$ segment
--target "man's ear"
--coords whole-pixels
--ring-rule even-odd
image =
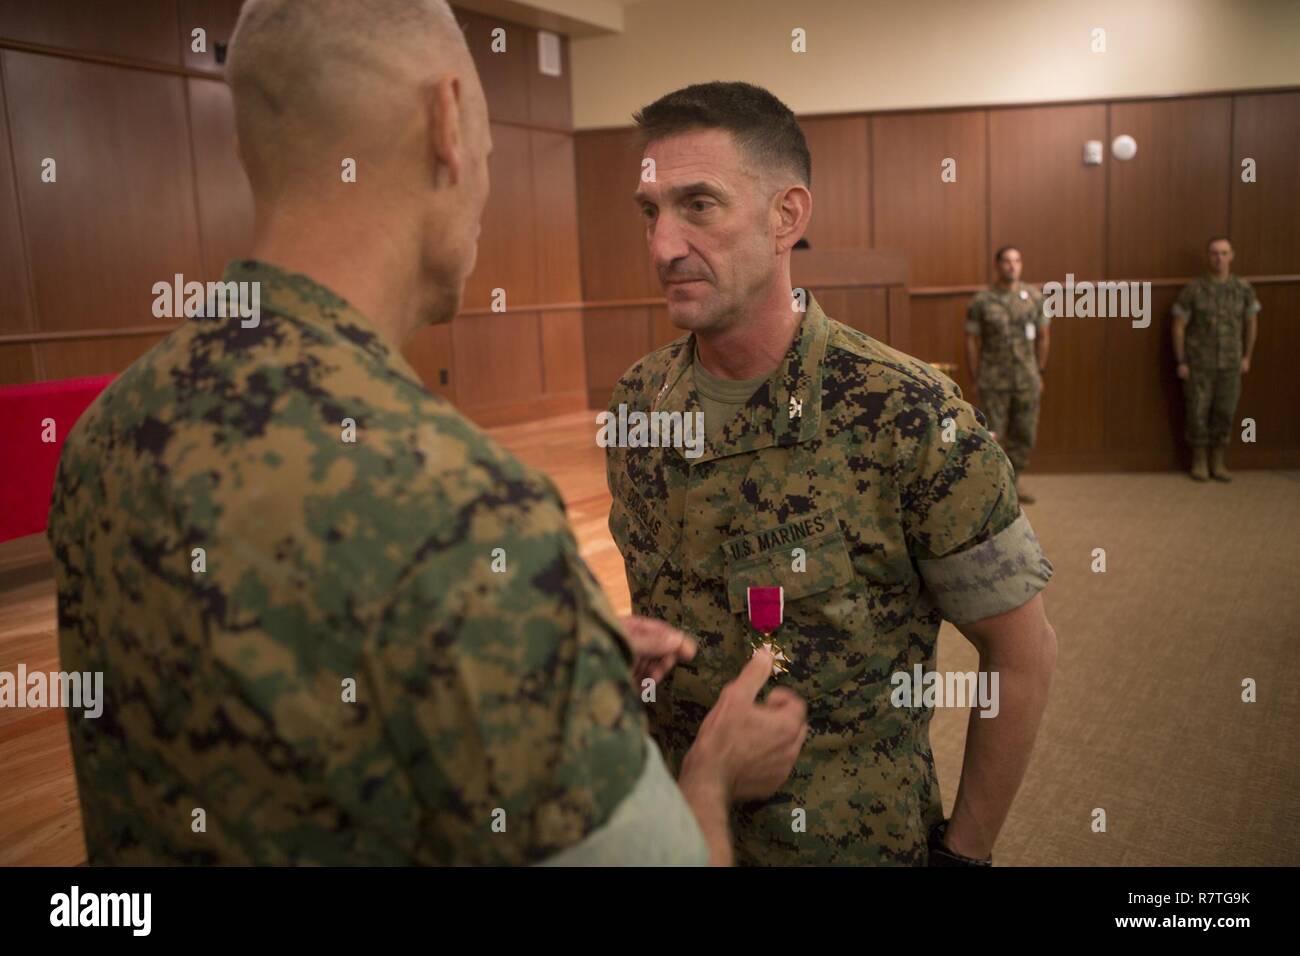
[[[425,105],[430,157],[434,165],[433,172],[433,181],[438,182],[438,166],[445,167],[448,171],[451,185],[459,184],[463,158],[460,125],[460,96],[461,88],[459,78],[453,74],[443,74],[426,89]]]
[[[810,191],[803,185],[794,185],[788,187],[776,196],[775,201],[776,230],[775,235],[778,253],[789,251],[803,237],[811,217],[812,207],[812,197]]]

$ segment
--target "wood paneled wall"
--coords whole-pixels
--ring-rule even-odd
[[[1254,366],[1245,378],[1238,418],[1255,417],[1259,436],[1255,445],[1235,444],[1231,461],[1246,467],[1300,466],[1299,379],[1290,371],[1300,340],[1300,90],[1284,90],[1159,99],[824,116],[801,119],[813,157],[814,216],[807,238],[814,249],[875,247],[905,252],[911,276],[910,316],[887,326],[891,344],[929,361],[954,365],[958,384],[970,387],[961,326],[970,296],[993,278],[992,250],[1011,243],[1022,249],[1027,282],[1118,279],[1152,282],[1151,327],[1136,330],[1128,320],[1058,318],[1053,325],[1052,353],[1034,467],[1040,470],[1165,469],[1185,464],[1181,391],[1171,358],[1169,309],[1181,285],[1203,270],[1203,245],[1211,235],[1230,234],[1236,249],[1235,272],[1254,281],[1263,309]],[[629,200],[639,168],[630,128],[577,133],[578,198],[584,290],[590,306],[609,299],[610,307],[586,313],[587,357],[593,402],[655,340],[649,321],[658,288],[650,271],[638,214]],[[870,330],[871,305],[830,300],[829,314]],[[1126,164],[1109,155],[1110,140],[1123,132],[1136,137],[1138,154]],[[1082,164],[1083,142],[1102,140],[1106,155],[1100,167]],[[1242,182],[1242,160],[1255,160],[1258,181]],[[944,182],[940,173],[947,158],[956,162],[956,182]]]
[[[124,0],[95,4],[68,0],[0,5],[0,263],[0,384],[118,372],[163,337],[173,324],[152,317],[152,283],[178,274],[201,280],[216,278],[229,260],[250,251],[253,201],[237,157],[231,102],[216,51],[229,42],[241,0]],[[562,40],[563,72],[559,78],[539,73],[537,30],[474,13],[457,13],[486,91],[494,143],[492,182],[475,272],[467,283],[463,313],[448,325],[421,330],[404,351],[426,383],[485,426],[584,408],[587,398],[567,40]],[[57,161],[57,182],[41,182],[42,161],[49,156]],[[191,50],[191,30],[206,30],[207,53]],[[490,311],[494,289],[504,290],[507,312]],[[506,50],[492,51],[492,32],[505,29]]]

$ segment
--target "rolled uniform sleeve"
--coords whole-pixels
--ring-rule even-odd
[[[704,866],[709,864],[709,849],[692,811],[666,766],[657,745],[649,737],[645,741],[646,760],[642,774],[629,796],[621,802],[607,823],[581,842],[543,861],[543,866],[602,866],[625,865],[650,866]]]
[[[970,302],[967,309],[964,327],[966,333],[972,335],[978,336],[981,331],[981,324],[980,320],[981,306],[980,301],[977,296]]]
[[[936,409],[926,435],[919,441],[903,493],[903,517],[910,549],[921,577],[945,618],[959,625],[1004,613],[1024,604],[1045,587],[1054,572],[1017,500],[1012,468],[1003,451],[977,419],[973,407],[951,394]],[[955,441],[944,442],[945,421],[955,424]]]
[[[1194,282],[1183,287],[1171,309],[1172,314],[1177,318],[1187,319],[1191,317],[1194,299]]]
[[[1036,310],[1035,323],[1041,329],[1051,325],[1051,317],[1046,310],[1045,299],[1039,291],[1035,290],[1034,293]]]

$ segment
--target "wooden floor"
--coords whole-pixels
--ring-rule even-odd
[[[1300,672],[1296,670],[1300,607],[1300,473],[1250,471],[1231,485],[1196,485],[1179,474],[1053,475],[1029,479],[1040,500],[1027,511],[1057,571],[1045,599],[1061,642],[1058,671],[1033,762],[996,851],[999,863],[1015,865],[1300,865]],[[0,864],[80,864],[85,856],[63,711],[0,709]],[[492,431],[495,438],[556,480],[584,556],[622,614],[630,604],[620,559],[606,527],[609,504],[593,412]],[[9,579],[0,596],[0,670],[57,670],[54,591],[47,575],[25,582]],[[946,808],[955,796],[965,738],[965,713],[939,710],[932,723],[932,741]],[[940,637],[940,669],[974,670],[978,660],[972,646],[947,624]],[[1241,680],[1257,680],[1259,702],[1241,703]],[[1092,552],[1107,549],[1108,572],[1092,573]],[[1093,832],[1095,810],[1106,811],[1107,831]]]

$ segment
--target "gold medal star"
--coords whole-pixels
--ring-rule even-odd
[[[769,639],[752,641],[755,653],[760,648],[766,650],[773,658],[773,673],[775,677],[788,673],[791,662],[780,645],[776,642]]]

